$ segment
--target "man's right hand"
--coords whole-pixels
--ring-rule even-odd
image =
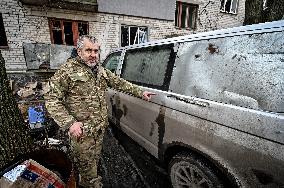
[[[69,129],[69,131],[70,135],[75,137],[77,138],[81,137],[83,133],[83,128],[82,130],[83,124],[82,122],[74,122]]]

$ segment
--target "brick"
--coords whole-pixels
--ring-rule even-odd
[[[210,29],[217,29],[241,25],[244,19],[245,0],[240,0],[239,2],[238,15],[229,15],[231,14],[220,13],[220,0],[211,0],[211,3],[206,8],[208,15],[200,14],[209,0],[200,0],[199,13],[202,26],[198,24],[196,31],[192,31],[180,29],[176,29],[173,21],[159,20],[138,17],[107,14],[103,13],[93,13],[80,11],[56,9],[52,8],[48,9],[47,16],[60,18],[89,21],[89,30],[90,34],[95,35],[103,42],[103,47],[102,60],[110,50],[120,45],[120,28],[121,24],[130,25],[145,26],[149,27],[149,34],[148,38],[151,40],[161,39],[170,33],[186,34],[203,31]],[[22,42],[41,42],[50,43],[50,36],[47,18],[42,15],[46,13],[44,8],[33,6],[28,7],[24,5],[24,9],[19,6],[15,0],[1,0],[0,6],[2,13],[6,33],[10,49],[2,52],[6,61],[7,67],[14,67],[18,65],[15,61],[19,62],[20,64],[24,63],[24,58],[22,46]],[[208,26],[208,19],[215,24]],[[218,19],[221,15],[222,19],[218,20]],[[20,31],[18,23],[20,23]],[[19,66],[22,68],[26,66]]]

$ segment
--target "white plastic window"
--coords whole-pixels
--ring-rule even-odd
[[[220,11],[223,12],[235,14],[237,14],[238,2],[238,0],[221,0],[221,4]]]
[[[122,26],[121,27],[121,45],[122,47],[130,45],[144,43],[144,42],[148,42],[148,29],[147,27],[129,26],[124,25]]]

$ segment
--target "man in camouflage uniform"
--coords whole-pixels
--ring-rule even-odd
[[[90,36],[82,36],[78,39],[77,48],[78,56],[67,60],[66,64],[62,65],[61,67],[50,80],[50,90],[45,97],[47,110],[58,124],[69,133],[74,156],[74,160],[79,170],[81,177],[80,186],[85,187],[102,187],[101,178],[97,173],[97,166],[102,147],[102,141],[105,130],[108,123],[107,110],[107,106],[105,98],[105,94],[107,87],[112,87],[119,90],[127,92],[137,97],[142,97],[148,101],[154,93],[143,91],[137,86],[126,81],[116,76],[111,72],[100,66],[99,59],[100,46],[95,38]]]

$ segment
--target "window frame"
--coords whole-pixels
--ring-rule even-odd
[[[268,8],[267,4],[267,0],[263,0],[263,10],[266,10]]]
[[[236,14],[234,15],[238,14],[238,8],[239,0],[231,0],[230,9],[229,13],[227,10],[226,12],[226,4],[228,0],[221,0],[220,3],[221,3],[220,6],[220,12],[225,13],[232,14]],[[235,12],[232,11],[232,6],[234,1],[236,1],[236,5]],[[222,1],[224,2],[222,6]]]
[[[3,34],[3,39],[4,43],[3,44],[5,45],[1,45],[0,43],[0,49],[5,49],[9,48],[8,43],[7,37],[6,33],[3,19],[2,14],[0,11],[0,32],[1,30],[0,34]]]
[[[77,44],[77,40],[79,37],[79,29],[78,27],[79,23],[86,23],[87,25],[87,35],[89,32],[89,23],[86,21],[75,20],[63,19],[53,18],[49,18],[48,21],[50,33],[50,36],[51,44],[56,44],[54,43],[53,28],[53,24],[55,21],[59,21],[60,23],[60,29],[62,33],[61,40],[62,38],[63,44],[57,44],[60,45],[67,45],[71,46],[73,45],[66,44],[65,38],[64,27],[64,23],[62,22],[70,22],[72,23],[73,41],[74,45],[72,46],[76,46]]]
[[[149,46],[140,48],[130,49],[125,51],[122,68],[121,70],[120,77],[130,82],[140,86],[145,87],[162,90],[164,91],[168,91],[169,89],[171,78],[173,71],[175,62],[176,54],[178,52],[175,52],[173,43],[169,44],[168,44],[153,46]],[[155,85],[151,84],[148,84],[140,82],[133,81],[125,79],[123,76],[126,66],[126,61],[128,53],[138,50],[142,51],[148,51],[146,50],[150,48],[152,48],[151,50],[155,49],[156,48],[170,48],[171,50],[169,60],[167,64],[167,66],[163,82],[164,83],[160,86]]]
[[[181,1],[177,1],[176,3],[175,20],[175,27],[179,28],[180,29],[195,30],[197,27],[197,23],[198,11],[199,5],[195,4],[187,3]],[[185,27],[182,27],[182,6],[185,5],[186,7],[186,13],[184,23]],[[193,17],[190,19],[186,17],[187,15],[189,18],[189,9],[190,7],[195,9],[194,17]],[[193,25],[191,28],[189,23],[191,19]]]
[[[145,26],[139,26],[133,25],[121,24],[120,29],[120,45],[121,47],[125,47],[130,45],[141,44],[142,42],[140,43],[139,39],[138,42],[139,43],[130,44],[131,42],[131,37],[128,37],[128,45],[122,46],[123,43],[121,42],[123,41],[122,37],[123,33],[122,31],[122,27],[127,27],[128,29],[128,36],[130,36],[130,28],[137,27],[137,31],[141,31],[138,29],[141,28],[146,28],[147,33],[146,34],[146,42],[150,41],[149,40],[149,27]],[[139,36],[139,32],[138,33]]]

